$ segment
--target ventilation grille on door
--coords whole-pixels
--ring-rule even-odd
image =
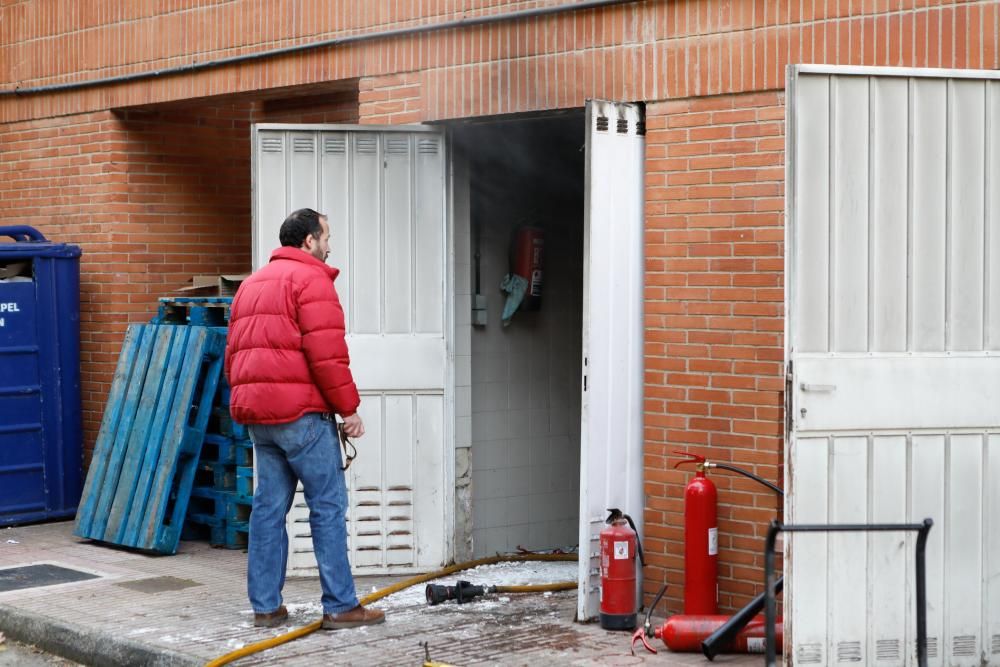
[[[991,641],[991,654],[1000,654],[1000,634],[993,634]]]
[[[876,659],[880,661],[884,660],[895,661],[900,659],[900,640],[895,639],[889,640],[876,640]]]
[[[261,150],[265,153],[269,153],[282,152],[283,142],[282,137],[278,136],[276,137],[273,136],[269,137],[261,137]]]
[[[358,136],[356,140],[356,154],[375,154],[377,150],[377,139],[373,136]]]
[[[313,153],[315,149],[314,137],[295,137],[293,140],[293,152],[298,153]]]
[[[406,154],[408,153],[409,146],[409,142],[408,138],[393,137],[386,140],[386,153],[395,155]]]
[[[796,650],[797,658],[797,662],[801,664],[823,664],[823,649],[822,644],[816,643],[807,643],[798,645]]]
[[[324,140],[324,150],[326,154],[343,155],[346,151],[346,139],[343,137],[326,137]]]
[[[352,563],[356,568],[371,567],[380,567],[382,563],[381,553],[383,548],[382,527],[382,494],[379,486],[363,486],[357,488],[354,494],[354,504],[353,519],[349,531],[352,537],[350,547],[353,552]]]
[[[293,524],[289,538],[292,553],[313,553],[311,538],[311,532],[309,520],[309,510],[302,491],[296,491],[293,506],[290,512]]]
[[[412,526],[413,522],[412,510],[413,500],[413,490],[410,486],[400,485],[389,487],[387,496],[388,500],[387,548],[390,552],[387,557],[390,565],[396,565],[411,564],[413,560],[414,543]]]
[[[626,134],[628,131],[628,119],[621,118],[617,120],[617,132],[620,134]]]
[[[976,655],[977,644],[975,635],[963,635],[953,637],[953,643],[952,652],[955,657],[964,657]]]
[[[415,564],[415,544],[413,526],[413,488],[407,485],[391,486],[383,493],[378,485],[359,487],[352,495],[354,499],[353,512],[354,518],[349,530],[353,566],[358,569],[388,566],[406,566]]]
[[[928,658],[936,658],[938,655],[938,639],[935,637],[928,637],[925,644],[926,650],[926,654]]]
[[[421,154],[437,154],[439,149],[439,141],[435,138],[432,139],[425,138],[418,140],[418,152]]]
[[[608,131],[609,123],[609,118],[605,116],[598,116],[596,122],[596,127],[597,131],[604,132]]]
[[[837,662],[862,662],[862,656],[861,641],[843,641],[837,643]]]

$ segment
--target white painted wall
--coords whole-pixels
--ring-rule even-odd
[[[579,507],[580,408],[580,374],[582,307],[582,219],[536,221],[546,227],[546,272],[542,308],[536,312],[517,312],[508,328],[502,327],[500,316],[506,296],[497,288],[508,267],[508,246],[516,221],[500,217],[483,221],[481,287],[488,300],[489,326],[472,328],[472,479],[474,555],[479,556],[525,547],[535,549],[572,545],[577,542]]]

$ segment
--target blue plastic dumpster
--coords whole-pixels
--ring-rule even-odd
[[[36,229],[26,226],[0,226],[0,526],[74,516],[79,501],[82,475],[80,370],[79,365],[79,246],[49,242]],[[3,242],[9,236],[14,242]]]

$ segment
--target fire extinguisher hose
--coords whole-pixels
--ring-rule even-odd
[[[767,487],[779,495],[784,496],[783,490],[773,483],[747,470],[728,464],[711,461],[706,464],[706,467],[723,469],[741,474]]]
[[[435,571],[409,578],[374,592],[360,599],[361,605],[367,605],[412,586],[483,565],[488,565],[505,562],[554,561],[578,561],[577,554],[524,554],[491,556],[455,564]],[[320,629],[322,623],[321,619],[307,625],[263,641],[252,644],[226,654],[206,663],[206,667],[217,667],[300,638]],[[523,586],[497,586],[497,592],[535,592],[568,590],[576,586],[576,582],[562,582],[554,584]]]

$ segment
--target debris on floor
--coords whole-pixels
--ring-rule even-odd
[[[484,565],[452,575],[452,579],[444,578],[438,582],[451,584],[456,579],[466,580],[475,585],[487,585],[506,586],[544,584],[576,580],[578,575],[578,564],[574,562],[504,562],[488,565]],[[419,585],[403,590],[373,604],[374,607],[385,611],[415,606],[426,607],[426,611],[432,613],[440,613],[444,606],[426,606],[424,585]],[[454,605],[452,609],[465,613],[481,613],[501,607],[510,602],[511,598],[507,595],[475,600],[474,604]]]

